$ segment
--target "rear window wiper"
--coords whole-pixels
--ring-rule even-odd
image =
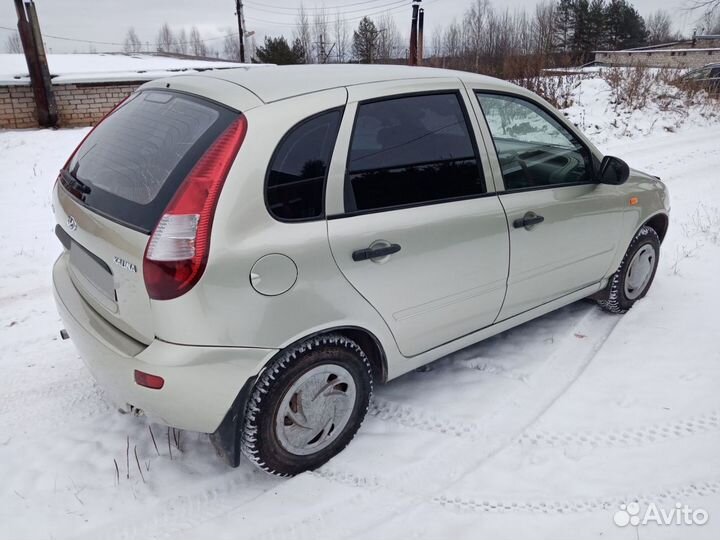
[[[78,179],[67,170],[62,170],[61,173],[63,178],[67,184],[71,187],[75,189],[79,192],[85,194],[89,194],[92,190],[92,188]]]

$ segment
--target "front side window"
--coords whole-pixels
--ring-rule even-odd
[[[345,207],[347,212],[364,211],[473,196],[484,193],[484,181],[468,126],[463,108],[456,93],[409,96],[359,104],[348,160],[348,174],[345,193]]]
[[[321,217],[324,211],[323,204],[323,196],[326,177],[341,118],[341,110],[334,110],[323,113],[303,122],[292,129],[285,137],[276,151],[270,166],[266,187],[267,205],[272,215],[282,220],[301,220]]]
[[[538,106],[526,100],[511,96],[476,93],[491,132],[501,167],[506,190],[548,187],[556,185],[580,183],[593,181],[594,175],[591,155],[588,149],[567,129],[554,118]]]

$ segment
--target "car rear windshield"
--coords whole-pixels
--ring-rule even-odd
[[[63,185],[89,208],[109,218],[144,232],[151,232],[177,189],[196,163],[213,142],[236,118],[238,113],[197,97],[164,90],[149,90],[134,95],[100,124],[81,145],[61,177]]]

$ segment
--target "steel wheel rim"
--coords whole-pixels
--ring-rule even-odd
[[[280,445],[291,454],[300,455],[307,455],[315,453],[327,447],[334,442],[347,425],[355,405],[357,394],[356,384],[350,372],[341,366],[333,364],[325,364],[313,368],[302,375],[294,382],[284,395],[275,418],[275,430]]]
[[[646,244],[637,251],[630,262],[624,281],[624,292],[626,297],[631,300],[638,298],[645,290],[652,276],[656,262],[656,251],[652,245]]]

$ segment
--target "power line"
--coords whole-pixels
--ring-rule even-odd
[[[365,13],[361,15],[342,19],[346,22],[358,21],[365,17],[370,17],[387,13],[397,13],[409,6],[407,2],[409,0],[402,0],[401,5],[388,9],[384,8],[377,11]],[[297,26],[297,22],[285,22],[273,21],[249,15],[246,12],[246,19],[250,20],[256,23],[280,27],[292,28]],[[426,0],[424,6],[429,5],[439,0]],[[298,16],[301,12],[297,8],[294,16]],[[286,16],[293,16],[289,12]]]
[[[343,17],[344,22],[351,22],[358,21],[367,16],[368,17],[390,13],[397,13],[408,6],[408,0],[394,0],[389,4],[381,8],[380,6],[371,6],[365,9],[374,10],[378,10],[351,17]],[[42,37],[57,40],[80,43],[125,47],[125,42],[115,42],[94,40],[49,34],[44,33]],[[293,28],[297,26],[297,22],[286,22],[269,20],[252,16],[245,14],[245,18],[257,23],[278,27]],[[240,34],[236,32],[224,35],[200,39],[202,43],[236,37]],[[351,6],[375,3],[388,0],[367,0],[365,1],[345,5]],[[286,17],[297,16],[300,12],[300,8],[286,8],[295,11],[282,15]],[[16,28],[0,26],[0,30],[16,32]],[[427,6],[439,0],[425,0],[424,5]],[[193,41],[178,42],[178,45],[191,45]],[[248,5],[252,3],[245,0]],[[272,7],[281,7],[277,6],[272,5]]]
[[[333,9],[338,9],[381,2],[385,2],[388,0],[367,0],[359,2],[355,2],[347,4],[343,4],[317,7],[318,6],[302,7],[306,11],[325,11]],[[262,4],[255,4],[251,0],[248,4],[259,5],[265,7],[279,9],[279,10],[296,11],[300,9],[298,8],[264,3]],[[380,6],[371,6],[364,9],[373,9]]]
[[[90,40],[79,38],[73,38],[43,33],[43,38],[48,38],[66,41],[102,45],[124,46],[126,43]],[[237,37],[240,33],[230,33],[230,34],[201,39],[200,42],[205,42],[228,38],[229,37]],[[0,26],[0,30],[4,30],[14,32],[18,30],[10,27]],[[177,42],[178,45],[189,45],[195,42],[192,41]]]
[[[386,3],[386,5],[379,5],[347,10],[339,10],[333,11],[329,8],[324,7],[311,9],[303,7],[302,10],[310,15],[313,15],[325,13],[333,15],[335,14],[344,15],[355,13],[362,13],[368,10],[393,8],[395,6],[404,5],[408,4],[408,0],[380,0]],[[301,8],[279,7],[273,7],[252,2],[247,0],[246,4],[255,10],[273,14],[285,16],[296,15],[301,12]],[[379,0],[373,0],[374,3]]]

